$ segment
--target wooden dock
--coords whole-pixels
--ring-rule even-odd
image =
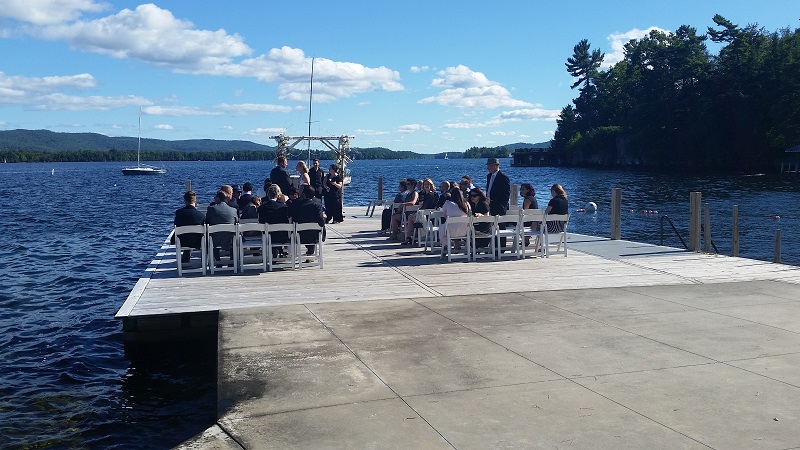
[[[347,218],[343,223],[329,226],[324,249],[325,269],[309,268],[268,272],[248,271],[242,274],[220,273],[212,276],[192,275],[177,278],[174,247],[165,242],[116,315],[122,321],[126,341],[172,339],[216,329],[217,312],[230,309],[312,303],[467,295],[478,295],[482,292],[502,293],[614,287],[690,284],[756,280],[775,280],[800,283],[800,268],[749,259],[689,252],[673,248],[574,234],[568,236],[569,255],[519,260],[460,262],[448,263],[418,247],[404,247],[376,232],[380,227],[379,213],[372,218],[363,216],[364,207],[346,209]]]

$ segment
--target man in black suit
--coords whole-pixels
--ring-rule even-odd
[[[274,185],[268,188],[266,192],[266,198],[258,209],[258,213],[259,223],[276,224],[289,224],[289,216],[288,209],[285,203],[277,201],[277,193],[279,188]],[[270,232],[270,237],[273,243],[289,243],[289,237],[288,232],[277,231],[275,232]],[[272,250],[273,259],[280,257],[280,248],[275,246]]]
[[[242,187],[243,191],[237,202],[238,204],[238,208],[241,212],[250,202],[253,196],[252,191],[254,186],[249,182],[245,182]]]
[[[194,225],[202,225],[205,220],[205,214],[196,208],[196,194],[192,191],[188,191],[183,194],[185,206],[175,211],[174,224],[176,227]],[[183,234],[181,240],[182,246],[194,248],[198,249],[201,248],[201,242],[203,235],[199,233]],[[184,250],[181,256],[181,261],[185,263],[190,261],[191,250]],[[171,242],[174,243],[174,235]]]
[[[320,167],[318,159],[314,159],[312,168],[309,171],[310,182],[311,186],[315,188],[315,197],[322,200],[324,189],[324,181],[325,175],[324,170]]]
[[[486,165],[488,171],[486,189],[486,195],[489,200],[489,211],[490,215],[505,215],[509,208],[510,194],[511,189],[509,177],[500,171],[500,164],[498,158],[488,158]],[[501,248],[506,246],[506,238],[502,237],[500,244]],[[501,228],[505,230],[505,224],[500,224]]]
[[[324,230],[325,219],[321,202],[315,196],[314,188],[309,185],[303,185],[303,196],[293,201],[289,209],[289,214],[294,223],[318,223]],[[299,234],[300,242],[307,245],[307,255],[313,255],[318,235],[316,231],[311,230],[309,231],[301,231]]]
[[[286,169],[287,163],[287,159],[284,157],[279,157],[276,161],[276,166],[270,171],[270,179],[272,183],[279,186],[283,194],[286,194],[291,186],[291,181],[289,173]]]

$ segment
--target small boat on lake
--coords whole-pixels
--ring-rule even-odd
[[[137,148],[137,166],[125,167],[121,169],[123,175],[157,175],[166,174],[166,168],[162,167],[158,167],[141,163],[140,160],[141,134],[141,109],[140,107],[139,120],[139,126]]]

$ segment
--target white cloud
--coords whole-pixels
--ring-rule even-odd
[[[493,136],[497,136],[506,137],[515,136],[516,134],[516,132],[510,131],[511,132],[499,131],[496,131],[489,133]]]
[[[75,75],[67,76],[28,77],[20,76],[10,76],[0,71],[0,89],[5,89],[27,93],[40,92],[48,92],[63,88],[85,89],[95,87],[97,83],[93,76],[87,73]]]
[[[496,117],[505,121],[522,121],[526,120],[537,121],[555,121],[558,117],[560,113],[560,110],[548,110],[537,107],[536,108],[507,111],[500,114]]]
[[[107,110],[125,107],[138,106],[145,104],[149,104],[150,100],[137,96],[116,96],[112,97],[104,96],[86,96],[86,97],[67,95],[59,93],[54,93],[35,97],[27,101],[34,109],[41,110],[71,110],[75,111],[92,110]]]
[[[376,136],[385,135],[389,134],[389,132],[383,131],[373,130],[363,129],[354,130],[356,135],[371,136]]]
[[[234,130],[234,127],[229,125],[226,125],[222,127],[223,129],[228,130]]]
[[[302,106],[292,107],[283,105],[261,104],[221,104],[214,107],[219,110],[237,115],[243,115],[255,113],[270,112],[289,112],[303,108]]]
[[[644,30],[637,29],[635,28],[623,33],[616,32],[609,35],[606,39],[610,42],[611,52],[605,54],[604,59],[601,65],[601,68],[608,69],[618,62],[624,60],[624,46],[630,41],[634,39],[640,39],[648,35],[651,31],[656,30],[666,33],[670,31],[654,26],[652,26]]]
[[[75,20],[81,17],[82,12],[99,12],[107,9],[109,5],[104,2],[96,2],[92,0],[4,0],[0,9],[0,17],[10,18],[19,21],[39,25],[53,24]]]
[[[159,106],[150,106],[143,108],[143,113],[148,115],[161,116],[170,116],[174,117],[189,116],[204,116],[221,115],[221,112],[195,107],[183,106]]]
[[[410,71],[413,73],[417,73],[426,72],[429,70],[429,66],[411,66]]]
[[[172,125],[166,124],[157,124],[159,125],[155,125],[153,128],[161,130],[174,130],[174,128]]]
[[[68,41],[72,46],[87,51],[103,54],[122,59],[133,58],[159,65],[169,66],[177,70],[197,70],[202,68],[230,62],[232,58],[250,54],[251,50],[238,34],[230,35],[222,29],[216,31],[196,30],[191,22],[177,19],[169,11],[152,4],[142,4],[134,10],[124,9],[117,14],[94,20],[79,20],[69,23],[45,25],[32,33],[46,39]]]
[[[398,127],[397,131],[401,133],[413,133],[419,131],[431,131],[431,128],[428,126],[420,124],[408,124],[406,125],[402,125]]]
[[[443,125],[442,128],[449,129],[472,129],[494,127],[502,125],[510,122],[531,121],[555,121],[560,113],[560,110],[547,110],[540,108],[533,108],[531,109],[524,109],[508,111],[503,112],[493,117],[486,121],[480,122],[456,122]]]
[[[283,133],[287,130],[284,128],[258,128],[251,130],[244,134],[251,135],[255,135],[259,136],[269,134],[278,134]]]
[[[451,67],[437,73],[441,78],[435,78],[430,86],[443,89],[437,96],[429,97],[419,100],[420,104],[436,103],[443,106],[462,107],[486,109],[505,107],[519,107],[532,106],[530,103],[514,99],[508,90],[497,83],[491,81],[482,73],[473,71],[462,65]]]

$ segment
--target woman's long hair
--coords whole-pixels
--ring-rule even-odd
[[[470,195],[471,197],[474,195],[478,197],[478,202],[481,203],[488,203],[486,196],[480,188],[475,188],[470,191]]]
[[[466,202],[459,188],[455,188],[450,190],[449,200],[456,204],[465,214],[469,214],[469,207]]]
[[[567,199],[567,195],[564,189],[561,185],[556,183],[551,188],[551,192],[552,192],[556,194],[556,196],[561,196]]]

